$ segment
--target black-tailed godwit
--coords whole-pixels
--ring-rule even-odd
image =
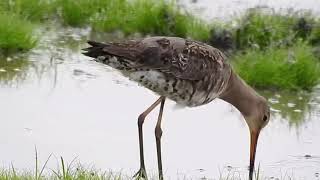
[[[255,158],[257,143],[260,131],[268,123],[270,116],[270,110],[266,100],[242,80],[239,76],[235,74],[223,53],[217,49],[201,42],[175,37],[148,37],[143,39],[118,42],[110,42],[102,43],[91,41],[87,42],[92,46],[85,49],[85,55],[95,58],[95,60],[118,70],[125,76],[160,95],[160,98],[156,101],[138,117],[139,142],[140,150],[140,168],[136,175],[138,177],[147,178],[144,161],[143,142],[143,135],[142,126],[146,116],[160,104],[160,110],[155,130],[159,175],[159,179],[163,179],[162,163],[161,158],[161,135],[162,137],[161,123],[165,99],[168,98],[183,106],[193,107],[206,104],[217,98],[219,98],[231,104],[239,110],[242,114],[249,127],[251,140],[250,149],[249,179],[252,180],[253,176]]]

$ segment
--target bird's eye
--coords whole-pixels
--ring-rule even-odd
[[[263,117],[263,121],[267,121],[268,117],[267,119],[267,115],[264,115]]]

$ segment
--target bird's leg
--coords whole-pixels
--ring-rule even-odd
[[[145,119],[148,114],[156,107],[160,104],[165,97],[161,96],[157,101],[153,103],[150,107],[141,114],[139,115],[138,119],[138,123],[139,139],[140,157],[140,168],[138,172],[133,176],[137,178],[137,179],[142,178],[147,179],[147,177],[144,160],[143,140],[143,134],[142,127]]]
[[[163,180],[163,172],[162,167],[161,150],[161,139],[162,133],[161,124],[163,111],[165,102],[165,98],[163,98],[161,102],[160,109],[158,117],[158,119],[155,130],[156,143],[157,151],[158,166],[159,180]]]

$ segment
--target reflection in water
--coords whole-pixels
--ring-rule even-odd
[[[48,39],[54,44],[50,45],[53,46],[61,48],[61,50],[65,51],[65,49],[67,49],[73,52],[79,52],[83,46],[86,42],[88,37],[88,35],[91,31],[90,27],[85,29],[81,28],[63,28],[63,31],[61,31],[56,34],[54,31],[58,30],[56,29],[51,29],[52,33],[57,35],[55,39]]]
[[[34,81],[34,80],[41,81],[42,77],[47,76],[51,77],[54,88],[58,77],[58,69],[60,64],[67,63],[76,63],[81,61],[81,49],[85,47],[88,39],[104,39],[109,41],[118,40],[125,37],[120,32],[112,33],[98,33],[93,31],[89,28],[81,28],[63,27],[60,25],[48,25],[39,29],[38,32],[42,38],[39,42],[38,47],[26,54],[18,56],[0,57],[0,83],[3,85],[17,86],[28,79]],[[75,76],[82,74],[89,74],[85,72],[79,73],[82,69],[73,70]],[[95,77],[91,73],[90,77]],[[136,34],[134,37],[138,37]],[[120,80],[114,80],[118,82]]]
[[[90,29],[66,28],[54,26],[50,26],[42,27],[38,32],[42,38],[39,43],[37,48],[28,53],[22,55],[18,55],[5,57],[0,57],[0,81],[1,85],[14,86],[18,86],[24,83],[25,80],[37,81],[41,81],[42,77],[51,77],[54,87],[57,81],[58,73],[58,66],[64,63],[64,61],[69,61],[80,53],[81,48],[83,47],[87,39]]]
[[[299,92],[277,91],[278,92],[271,91],[260,91],[261,94],[267,98],[274,114],[280,116],[282,120],[286,120],[291,128],[293,126],[297,128],[299,127],[312,118],[312,112],[315,110],[316,100],[314,96],[314,93],[306,92]]]
[[[20,56],[6,57],[0,56],[0,84],[3,85],[9,86],[13,86],[17,85],[22,82],[27,78],[28,70],[30,69],[31,63],[28,61],[26,56]]]

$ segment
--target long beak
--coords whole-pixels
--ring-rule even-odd
[[[250,158],[249,175],[249,180],[252,180],[253,178],[254,167],[256,151],[258,139],[260,131],[256,132],[255,131],[251,131],[250,134],[251,138],[250,151]]]

